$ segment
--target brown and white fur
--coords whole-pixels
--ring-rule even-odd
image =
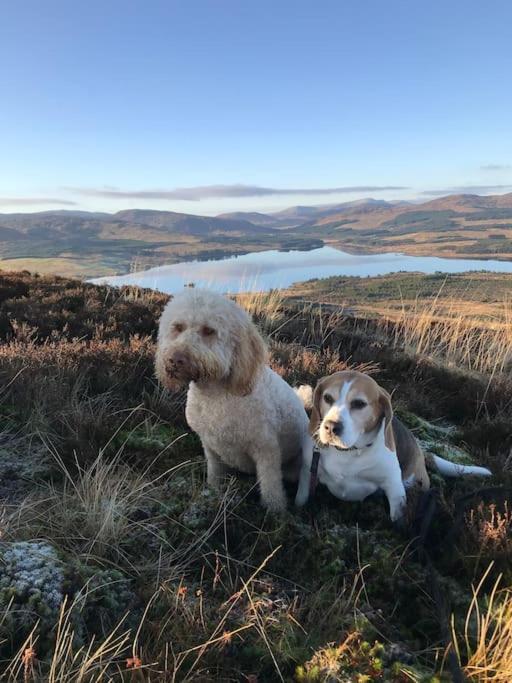
[[[390,395],[369,376],[353,371],[343,371],[321,379],[317,385],[313,395],[309,430],[311,437],[310,447],[304,459],[295,503],[300,506],[305,504],[309,496],[310,471],[313,451],[316,442],[321,454],[318,470],[318,480],[327,486],[334,495],[343,500],[360,501],[380,489],[386,494],[389,502],[391,520],[398,521],[403,515],[406,504],[406,487],[415,485],[426,491],[430,485],[423,452],[413,435],[393,414]],[[458,476],[469,474],[489,476],[491,472],[485,468],[457,465],[434,455],[434,464],[444,476]],[[307,388],[303,387],[298,390],[302,400],[307,403]]]
[[[190,288],[174,297],[167,305],[160,320],[156,358],[156,374],[162,384],[171,389],[184,384],[189,384],[186,407],[186,418],[189,425],[200,437],[207,461],[207,481],[210,486],[219,487],[229,467],[248,473],[256,473],[264,506],[278,512],[287,506],[282,475],[296,482],[299,475],[303,448],[308,446],[308,419],[301,401],[291,387],[267,365],[267,353],[263,339],[247,313],[231,300],[212,291]]]

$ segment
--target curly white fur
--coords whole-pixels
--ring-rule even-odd
[[[303,404],[306,411],[311,411],[313,404],[313,390],[312,386],[308,385],[301,385],[294,389],[295,392],[300,399]]]
[[[279,511],[286,507],[286,499],[282,481],[283,476],[295,481],[299,474],[303,447],[307,442],[308,419],[301,401],[292,388],[268,366],[265,345],[257,329],[246,312],[229,299],[208,290],[188,289],[178,295],[167,304],[160,321],[156,359],[156,372],[160,381],[169,388],[190,382],[187,396],[186,417],[189,425],[200,436],[207,462],[208,484],[218,488],[228,467],[248,473],[256,473],[263,502],[269,509]]]

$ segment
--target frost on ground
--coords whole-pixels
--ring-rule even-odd
[[[44,541],[4,543],[0,549],[0,608],[4,615],[0,625],[0,632],[4,638],[10,639],[22,633],[26,637],[39,623],[43,639],[48,636],[48,631],[57,623],[60,609],[64,598],[64,572],[60,561],[54,548]]]

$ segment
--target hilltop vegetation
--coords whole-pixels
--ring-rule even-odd
[[[466,310],[476,316],[480,311],[483,316],[505,319],[505,309],[512,296],[512,274],[473,271],[473,272],[448,274],[442,273],[429,274],[400,272],[382,276],[364,277],[336,276],[312,280],[294,285],[288,292],[290,296],[307,299],[309,301],[351,308],[360,312],[374,310],[379,313],[388,315],[395,311],[402,311],[404,307],[409,310],[418,302],[428,303],[435,301],[446,310],[457,304],[461,310]]]
[[[52,211],[29,214],[0,214],[0,256],[4,268],[29,268],[42,272],[85,277],[95,277],[127,272],[135,266],[140,269],[184,260],[217,258],[269,249],[309,249],[327,244],[346,251],[369,253],[397,251],[415,255],[512,259],[512,194],[483,197],[472,195],[449,196],[421,204],[367,200],[316,207],[296,207],[274,214],[236,212],[215,217],[198,216],[166,211],[128,210],[113,214],[72,211]]]
[[[361,278],[353,277],[333,277],[299,284],[288,290],[291,296],[320,304],[327,308],[340,308],[348,314],[372,320],[386,334],[392,336],[395,344],[430,355],[444,362],[454,363],[470,370],[478,370],[490,373],[512,372],[512,275],[481,271],[458,274],[443,274],[397,273],[385,276]]]
[[[0,370],[1,402],[0,489],[4,506],[0,550],[0,653],[5,680],[248,681],[418,681],[451,680],[442,615],[431,592],[430,571],[410,540],[417,531],[412,500],[408,533],[393,529],[381,498],[345,506],[321,490],[310,509],[273,519],[261,508],[252,478],[235,477],[221,497],[206,490],[200,445],[183,420],[183,394],[167,395],[156,385],[152,370],[157,320],[167,297],[147,290],[100,287],[62,278],[0,273]],[[269,339],[273,367],[291,383],[309,382],[344,367],[361,367],[372,372],[393,395],[397,411],[414,430],[426,450],[452,457],[472,458],[493,468],[496,485],[511,486],[512,411],[510,373],[468,371],[464,364],[449,364],[396,342],[392,319],[384,326],[371,317],[347,316],[334,309],[322,311],[272,294],[240,297]],[[470,496],[482,483],[468,480],[447,482],[434,475],[440,502],[424,539],[443,594],[447,596],[462,665],[475,680],[510,681],[512,662],[503,656],[510,641],[506,628],[511,602],[506,590],[488,599],[501,572],[500,588],[511,587],[511,520],[508,506],[496,492]],[[494,561],[479,590],[478,606],[491,620],[481,639],[470,586],[481,578]],[[502,639],[490,640],[493,627]]]

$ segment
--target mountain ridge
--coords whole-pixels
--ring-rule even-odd
[[[45,272],[54,272],[92,277],[120,273],[132,269],[134,261],[141,268],[184,260],[217,258],[269,249],[310,249],[325,244],[342,250],[363,253],[398,252],[415,255],[512,259],[512,193],[502,195],[452,194],[412,204],[369,198],[338,204],[294,207],[272,214],[257,212],[238,212],[209,216],[137,208],[118,211],[114,213],[64,210],[23,213],[0,214],[0,267],[41,269]]]

